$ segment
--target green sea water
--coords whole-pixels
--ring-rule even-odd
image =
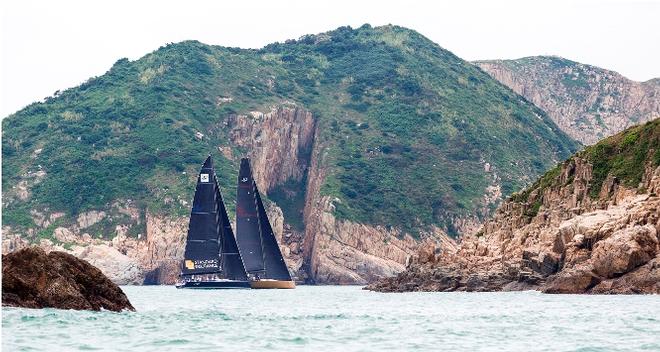
[[[2,351],[63,351],[94,350],[117,351],[281,351],[299,350],[320,351],[570,351],[660,351],[660,296],[620,296],[546,295],[535,292],[493,293],[420,293],[386,294],[363,291],[360,287],[320,286],[300,286],[294,290],[178,290],[170,286],[122,287],[137,310],[123,313],[72,311],[49,309],[37,310],[2,307]]]

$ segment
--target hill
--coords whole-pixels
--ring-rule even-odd
[[[570,136],[584,144],[593,144],[603,138],[619,132],[628,127],[660,117],[660,80],[655,79],[644,82],[635,82],[615,72],[554,56],[536,56],[512,60],[487,60],[474,63],[499,81],[547,112],[554,122]]]
[[[518,190],[578,147],[543,112],[471,64],[459,58],[414,31],[394,26],[373,28],[367,25],[354,29],[343,27],[329,32],[269,45],[259,50],[219,47],[191,41],[167,45],[135,61],[119,59],[106,74],[29,106],[3,120],[3,224],[25,239],[62,242],[55,236],[61,226],[76,234],[109,241],[120,233],[133,238],[156,236],[149,228],[150,219],[186,219],[197,169],[209,151],[213,154],[229,209],[233,210],[237,160],[243,154],[253,158],[258,186],[279,206],[296,263],[318,277],[318,235],[323,212],[341,223],[383,228],[402,241],[408,233],[413,239],[402,247],[404,252],[429,233],[446,232],[455,236],[489,214],[502,196]],[[393,268],[399,268],[406,255],[399,253],[389,259]],[[355,230],[357,244],[365,232]],[[356,244],[356,252],[370,251]]]

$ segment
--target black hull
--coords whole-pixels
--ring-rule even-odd
[[[180,283],[176,285],[176,289],[181,289],[185,288],[190,289],[234,289],[251,288],[249,281],[199,281],[197,282],[190,282]]]

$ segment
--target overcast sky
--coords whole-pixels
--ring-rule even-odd
[[[539,1],[525,0],[414,1],[364,0],[300,1],[269,0],[265,1],[181,1],[159,0],[66,1],[2,0],[0,9],[2,22],[0,117],[4,117],[35,101],[40,100],[56,91],[76,86],[90,77],[101,75],[118,59],[124,57],[134,60],[166,43],[194,39],[209,44],[256,48],[272,42],[330,30],[343,25],[358,27],[366,22],[372,25],[395,24],[414,29],[466,60],[516,58],[534,55],[555,55],[617,71],[634,80],[643,81],[660,76],[660,0],[559,0]]]

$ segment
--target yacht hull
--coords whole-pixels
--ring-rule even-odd
[[[177,289],[241,289],[249,289],[251,286],[248,281],[202,281],[178,283],[176,286]]]
[[[252,289],[295,289],[296,286],[294,281],[269,280],[257,280],[253,281],[250,281],[250,285]]]

